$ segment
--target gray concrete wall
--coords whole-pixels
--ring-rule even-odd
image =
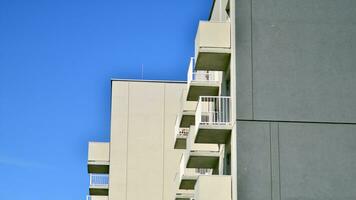
[[[112,103],[110,159],[110,169],[109,200],[160,200],[173,199],[175,194],[174,177],[179,164],[180,151],[173,149],[175,117],[178,111],[181,91],[186,87],[186,84],[178,83],[143,82],[127,81],[112,81]]]
[[[236,77],[237,155],[237,188],[239,200],[260,199],[283,200],[319,200],[330,199],[347,200],[356,199],[356,119],[356,1],[348,0],[235,0],[235,26],[236,64],[235,71]]]
[[[238,195],[238,200],[293,200],[297,199],[320,200],[330,199],[347,200],[356,199],[356,125],[325,124],[303,123],[267,122],[260,122],[246,121],[237,123],[237,129],[238,134],[237,141],[238,173],[237,181],[239,186]]]
[[[356,123],[356,77],[356,36],[356,1],[346,0],[260,0],[236,0],[236,59],[237,93],[238,97],[237,110],[239,119],[270,120],[335,122]]]

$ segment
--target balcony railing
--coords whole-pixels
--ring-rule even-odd
[[[188,87],[191,82],[218,82],[219,80],[219,72],[215,71],[198,71],[194,70],[194,58],[192,57],[190,61],[189,67],[187,75],[187,77]]]
[[[109,175],[107,174],[90,174],[90,186],[95,187],[97,186],[102,187],[108,186],[109,182]]]
[[[108,200],[108,196],[98,195],[93,195],[93,196],[91,195],[87,195],[86,200]]]
[[[186,163],[185,154],[183,154],[181,158],[180,165],[180,175],[179,173],[181,180],[183,176],[192,176],[207,175],[212,175],[213,170],[212,169],[202,168],[186,168]]]
[[[198,125],[230,125],[232,124],[231,119],[231,98],[229,97],[217,96],[200,96],[196,112],[195,124]]]

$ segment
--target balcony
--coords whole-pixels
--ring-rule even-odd
[[[177,115],[175,127],[174,146],[175,149],[186,149],[186,139],[189,132],[189,127],[195,123],[195,112],[197,104],[197,102],[190,101],[186,101],[187,96],[187,92],[183,91],[181,96],[180,103],[181,107],[180,107],[178,115]]]
[[[196,64],[195,66],[196,70],[222,71],[225,71],[229,65],[230,61],[231,48],[230,29],[230,22],[220,22],[200,21],[198,29],[195,40],[195,56]]]
[[[187,92],[188,91],[184,90],[181,95],[180,102],[181,108],[180,106],[179,114],[180,118],[179,125],[180,127],[184,127],[188,128],[195,123],[195,114],[197,103],[196,101],[188,101],[187,98]]]
[[[200,95],[201,96],[217,96],[219,93],[219,91],[221,83],[222,76],[222,72],[216,71],[198,71],[194,69],[194,58],[191,58],[187,76],[187,100],[190,101],[198,101]]]
[[[108,174],[109,172],[109,143],[101,142],[89,142],[88,153],[88,173],[103,173]]]
[[[175,136],[174,141],[175,141],[174,145],[174,149],[186,149],[186,140],[189,133],[189,128],[180,128],[180,127],[176,125]]]
[[[200,144],[194,143],[194,135],[195,127],[191,126],[190,132],[187,139],[187,149],[184,155],[186,168],[197,168],[214,169],[218,166],[220,153],[219,152],[219,146],[216,144]]]
[[[108,200],[108,196],[94,196],[88,195],[86,199],[87,200]]]
[[[231,109],[231,97],[215,96],[201,96],[199,100],[196,112],[195,125],[196,123],[195,142],[196,143],[224,144],[229,140],[231,132],[233,123],[232,124]]]
[[[195,187],[195,200],[209,200],[213,199],[220,200],[231,200],[232,198],[231,185],[231,176],[219,175],[214,175],[212,176],[199,176],[198,180]]]
[[[207,169],[201,168],[203,169],[197,168],[186,168],[186,161],[184,153],[181,158],[179,172],[178,176],[175,178],[177,178],[176,182],[177,181],[178,188],[182,190],[193,190],[195,186],[197,180],[200,175],[211,175],[213,171],[212,169]]]
[[[191,193],[186,192],[182,192],[180,191],[176,193],[176,195],[175,200],[194,200],[194,193],[190,192]]]
[[[107,174],[90,174],[90,181],[89,190],[89,194],[95,196],[108,196],[109,184],[109,175]]]

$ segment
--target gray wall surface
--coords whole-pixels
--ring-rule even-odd
[[[326,200],[330,199],[345,200],[356,199],[356,54],[356,0],[236,0],[236,41],[236,54],[237,140],[237,188],[239,200]]]
[[[237,136],[238,176],[238,196],[239,200],[326,200],[351,200],[356,199],[356,125],[325,124],[311,123],[294,123],[258,122],[247,121],[243,122],[238,122],[237,126],[238,138]]]
[[[356,1],[350,0],[236,0],[236,44],[237,106],[238,118],[243,119],[289,121],[308,121],[356,123],[356,12]]]

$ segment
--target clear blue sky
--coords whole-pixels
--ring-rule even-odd
[[[0,199],[9,200],[83,200],[88,191],[88,178],[86,166],[87,158],[87,142],[92,140],[99,141],[108,141],[110,126],[110,78],[141,78],[141,64],[144,64],[144,79],[158,79],[185,80],[189,59],[194,50],[194,41],[198,20],[208,18],[212,0],[159,0],[153,1],[103,0],[0,0]]]

